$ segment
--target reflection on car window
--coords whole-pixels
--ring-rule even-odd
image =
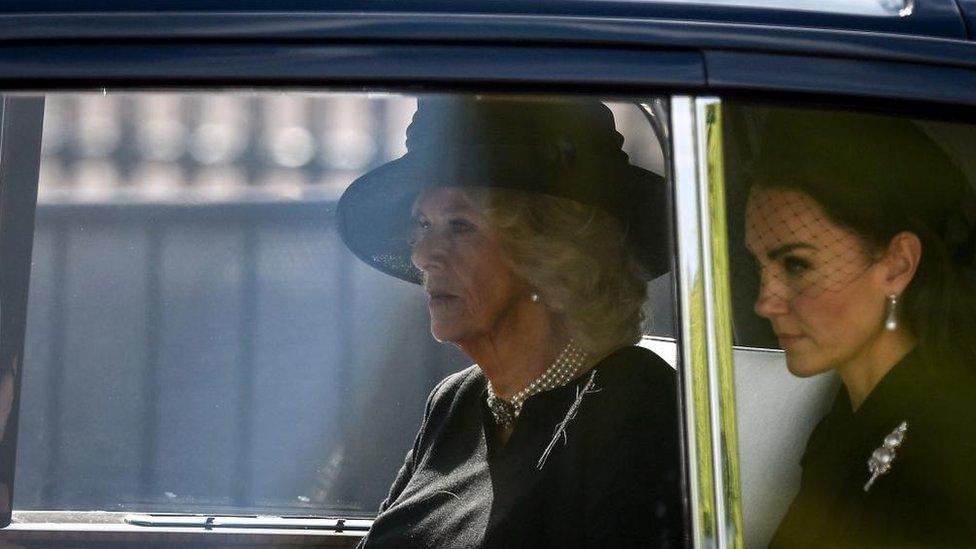
[[[682,528],[674,369],[644,347],[667,344],[673,329],[664,158],[646,118],[634,103],[585,100],[331,94],[51,94],[47,96],[21,407],[15,508],[157,512],[260,513],[375,517],[380,502],[394,518],[399,494],[409,494],[437,465],[422,460],[435,419],[449,417],[443,396],[472,380],[481,384],[470,410],[484,411],[493,460],[507,448],[521,448],[541,479],[563,478],[583,465],[604,472],[599,503],[565,492],[551,519],[582,513],[606,521],[607,531],[660,522],[650,535],[680,540]],[[514,302],[534,320],[513,331],[523,338],[544,327],[559,336],[503,348],[506,363],[545,365],[530,377],[478,377],[498,350],[479,337],[511,315]],[[517,515],[535,497],[531,483],[517,483],[526,493],[480,510]],[[442,505],[436,513],[448,525],[464,516]],[[538,238],[539,225],[559,230],[556,241]],[[464,456],[461,448],[437,446],[438,455]],[[547,446],[560,424],[566,445]],[[616,453],[586,453],[623,443]],[[570,413],[578,392],[589,396]],[[610,399],[614,386],[630,391]]]
[[[912,10],[912,2],[905,0],[829,0],[821,1],[755,0],[670,0],[671,2],[706,5],[805,11],[809,12],[832,13],[875,17],[888,16],[910,15]]]
[[[773,345],[786,353],[757,360],[744,351],[737,358],[745,517],[755,544],[782,547],[810,544],[820,546],[970,545],[976,542],[970,509],[976,505],[976,476],[971,469],[976,371],[976,297],[973,293],[976,230],[976,167],[970,153],[976,146],[976,127],[879,115],[733,105],[728,109],[727,160],[731,199],[731,249],[739,343],[756,336],[748,327],[764,323],[773,335]]]

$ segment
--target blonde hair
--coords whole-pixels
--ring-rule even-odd
[[[508,266],[539,293],[543,302],[554,315],[558,326],[574,339],[590,354],[599,356],[619,347],[636,343],[640,339],[643,316],[641,308],[647,297],[647,286],[623,224],[614,216],[604,210],[571,200],[538,193],[485,187],[464,187],[464,197],[486,214],[500,233],[504,259]]]

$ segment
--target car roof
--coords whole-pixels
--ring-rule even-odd
[[[183,87],[189,85],[353,85],[386,89],[390,86],[509,86],[523,90],[571,83],[581,89],[612,89],[627,93],[653,86],[660,89],[740,93],[789,93],[976,105],[976,41],[971,40],[963,13],[975,13],[976,0],[823,0],[820,8],[810,0],[402,0],[145,0],[140,2],[105,0],[77,4],[71,0],[9,0],[0,6],[0,84],[11,89],[33,90],[66,87]]]
[[[138,1],[106,0],[83,2],[75,0],[9,0],[0,5],[0,16],[35,16],[36,21],[46,16],[191,13],[224,16],[229,18],[258,13],[297,13],[318,14],[342,12],[361,15],[378,14],[411,14],[586,17],[643,20],[703,22],[827,29],[895,34],[963,40],[970,38],[962,8],[968,7],[970,12],[976,12],[976,0],[936,0],[574,0],[320,0],[146,0]],[[0,40],[6,35],[0,25]]]

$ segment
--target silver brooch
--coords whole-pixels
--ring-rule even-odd
[[[586,383],[582,388],[577,387],[577,395],[575,400],[570,407],[563,419],[556,427],[553,437],[546,448],[537,463],[537,467],[540,471],[544,466],[551,452],[560,438],[562,439],[565,445],[568,441],[566,433],[566,429],[570,421],[575,418],[582,401],[587,394],[598,393],[601,389],[596,388],[594,384],[596,372],[595,368],[591,373]]]
[[[867,463],[871,476],[864,486],[864,491],[867,492],[878,477],[885,474],[890,471],[893,462],[897,455],[896,451],[903,442],[908,426],[907,422],[903,421],[900,425],[885,437],[882,446],[874,450]]]

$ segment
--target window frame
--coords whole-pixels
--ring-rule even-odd
[[[735,421],[735,413],[726,249],[720,163],[716,163],[715,151],[720,149],[721,99],[726,96],[771,97],[783,101],[824,102],[864,109],[886,108],[898,113],[935,112],[951,107],[976,117],[976,95],[952,83],[976,81],[976,56],[975,44],[955,41],[805,30],[801,32],[838,56],[796,55],[773,28],[742,29],[745,42],[715,37],[733,26],[712,24],[711,35],[692,24],[677,26],[648,21],[649,36],[640,37],[643,28],[616,20],[617,30],[607,33],[591,26],[588,32],[604,36],[591,40],[559,38],[558,21],[549,21],[549,36],[540,42],[515,47],[509,40],[486,35],[477,44],[454,38],[407,44],[402,36],[392,41],[376,30],[328,43],[324,37],[293,41],[277,37],[215,37],[191,33],[174,43],[161,43],[157,37],[119,37],[99,45],[89,37],[64,39],[50,45],[37,46],[37,34],[0,47],[0,85],[11,91],[22,90],[205,88],[225,90],[265,88],[312,89],[381,89],[385,91],[427,92],[486,89],[492,91],[608,94],[632,97],[671,94],[670,147],[675,213],[676,303],[686,465],[697,465],[687,476],[693,546],[741,547],[743,543]],[[0,540],[69,539],[63,536],[129,536],[178,543],[187,530],[162,531],[78,521],[69,513],[59,513],[0,531]],[[0,177],[0,209],[4,210],[2,232],[33,235],[33,209],[12,206],[13,181]],[[293,533],[271,532],[256,538],[254,530],[242,530],[240,541],[282,543]],[[853,85],[864,77],[857,68],[866,66],[883,79],[882,85]],[[27,293],[5,276],[1,295]],[[667,36],[676,29],[690,31],[686,43]],[[336,537],[334,533],[308,534],[315,544]],[[927,52],[914,56],[901,50],[917,43]],[[219,542],[218,534],[208,530],[198,540]],[[407,16],[393,25],[401,34],[411,21]],[[13,255],[29,266],[29,250]],[[786,64],[791,68],[787,77],[773,73]],[[931,84],[933,79],[950,87],[949,93]],[[8,157],[5,139],[0,164]],[[572,48],[572,61],[566,61],[566,50]],[[426,24],[440,29],[435,17]],[[886,41],[893,45],[885,49],[877,44]]]
[[[19,406],[27,312],[27,297],[31,266],[37,186],[39,172],[43,106],[43,100],[35,97],[14,97],[4,96],[0,102],[0,263],[4,266],[0,279],[0,375],[13,381],[8,415],[0,421],[3,436],[0,440],[0,485],[5,493],[0,503],[0,525],[4,526],[10,522],[17,435],[19,420]]]
[[[105,543],[124,543],[138,539],[177,543],[190,541],[194,542],[235,543],[241,542],[249,536],[256,536],[249,542],[261,544],[298,543],[322,543],[326,537],[329,545],[344,546],[357,542],[367,529],[362,525],[372,521],[354,520],[341,521],[336,525],[320,525],[321,529],[305,528],[299,536],[295,531],[299,526],[288,527],[259,526],[260,517],[256,517],[252,528],[227,520],[223,517],[207,518],[207,515],[188,517],[189,522],[200,521],[202,525],[180,526],[178,520],[163,520],[149,529],[138,524],[131,513],[66,511],[13,511],[13,523],[0,532],[0,540],[19,541],[53,541],[78,536]],[[16,236],[29,246],[33,241],[33,224],[38,180],[36,168],[32,177],[24,178],[16,187],[6,180],[0,189],[4,190],[17,189],[31,200],[27,207],[19,208],[30,217],[16,229],[3,233]],[[668,117],[665,109],[635,100],[635,105],[644,109],[649,121]],[[38,157],[33,160],[38,163],[40,147],[39,133],[43,113],[35,109],[32,120],[38,131],[38,139],[34,151]],[[30,95],[24,97],[14,94],[14,100],[43,105],[43,99]],[[657,124],[653,129],[660,136],[671,130]],[[30,255],[29,250],[25,253],[18,254],[19,259],[29,265]],[[23,307],[26,315],[26,278],[23,290]],[[9,451],[16,454],[15,440]],[[22,333],[19,342],[22,351],[24,338]],[[29,267],[24,274],[29,279]]]

